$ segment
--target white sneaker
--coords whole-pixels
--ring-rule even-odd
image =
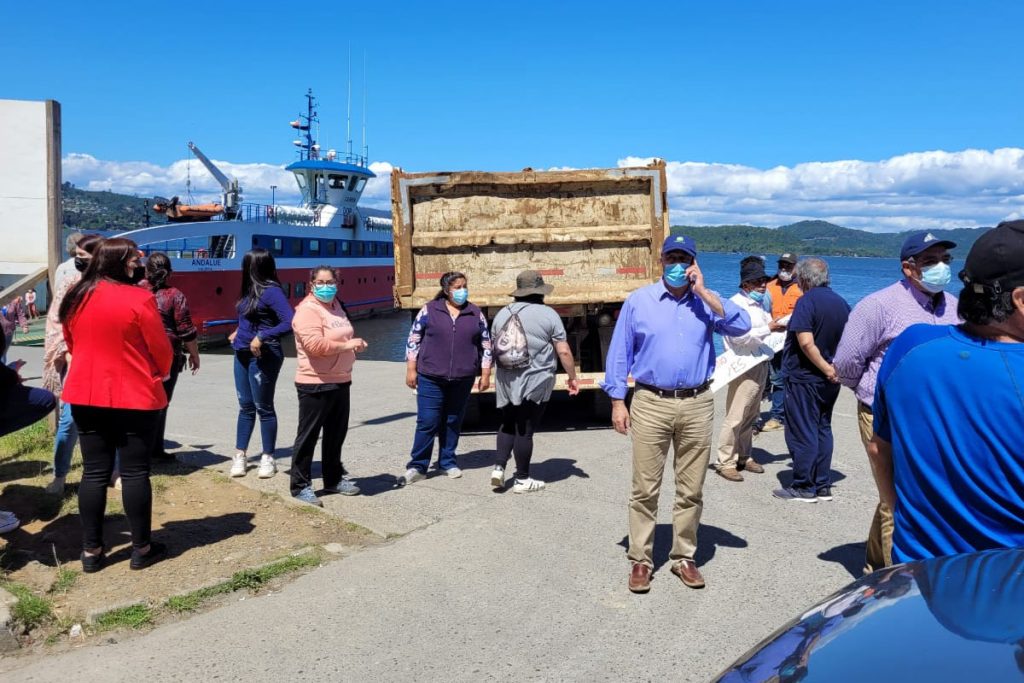
[[[62,496],[65,489],[65,477],[55,477],[44,489],[45,493],[52,495]]]
[[[232,465],[230,471],[230,477],[241,477],[245,476],[247,469],[247,458],[246,454],[241,452],[236,454],[233,456]]]
[[[530,478],[522,480],[516,480],[513,489],[513,493],[527,493],[540,491],[545,488],[545,482]]]
[[[414,468],[408,468],[405,474],[399,480],[399,484],[402,486],[407,485],[425,478],[425,474]]]
[[[277,471],[276,462],[270,454],[263,454],[261,458],[257,473],[257,476],[262,479],[270,478],[274,476]]]
[[[446,476],[451,479],[462,478],[463,474],[462,470],[456,466],[445,470]]]
[[[495,465],[491,475],[490,482],[492,488],[498,489],[503,488],[505,484],[504,479],[504,468]]]

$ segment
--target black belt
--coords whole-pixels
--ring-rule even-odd
[[[692,398],[708,390],[712,384],[710,379],[703,384],[697,387],[676,389],[663,389],[635,381],[635,387],[652,392],[662,398]]]

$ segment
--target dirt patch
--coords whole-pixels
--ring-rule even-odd
[[[108,563],[104,569],[91,575],[80,572],[81,528],[77,512],[77,482],[80,476],[77,453],[63,498],[46,494],[42,488],[50,481],[51,440],[42,423],[0,440],[0,509],[13,511],[22,521],[22,527],[0,538],[0,564],[7,578],[52,602],[53,617],[25,635],[25,642],[38,642],[67,631],[75,623],[87,624],[90,616],[136,603],[161,607],[170,598],[226,581],[239,572],[267,565],[304,549],[328,547],[331,552],[319,552],[324,561],[379,540],[369,532],[316,509],[243,487],[218,474],[172,461],[153,465],[153,538],[169,546],[169,558],[143,571],[129,571],[130,537],[118,490],[108,488],[108,513],[105,529]]]

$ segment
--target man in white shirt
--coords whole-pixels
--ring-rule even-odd
[[[754,426],[759,414],[760,401],[769,372],[769,362],[763,362],[756,365],[730,383],[727,389],[726,413],[719,437],[718,462],[715,466],[717,474],[730,481],[743,481],[740,469],[752,473],[764,473],[764,468],[751,457]],[[774,322],[763,304],[768,279],[762,261],[755,259],[744,259],[741,265],[740,290],[729,299],[750,314],[751,330],[746,334],[735,337],[723,337],[727,350],[741,355],[748,354],[757,349],[772,332],[785,330],[785,325]]]

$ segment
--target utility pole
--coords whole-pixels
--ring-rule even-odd
[[[271,185],[270,187],[272,191],[272,200],[271,204],[272,206],[276,205],[275,196],[276,198],[276,185]]]

